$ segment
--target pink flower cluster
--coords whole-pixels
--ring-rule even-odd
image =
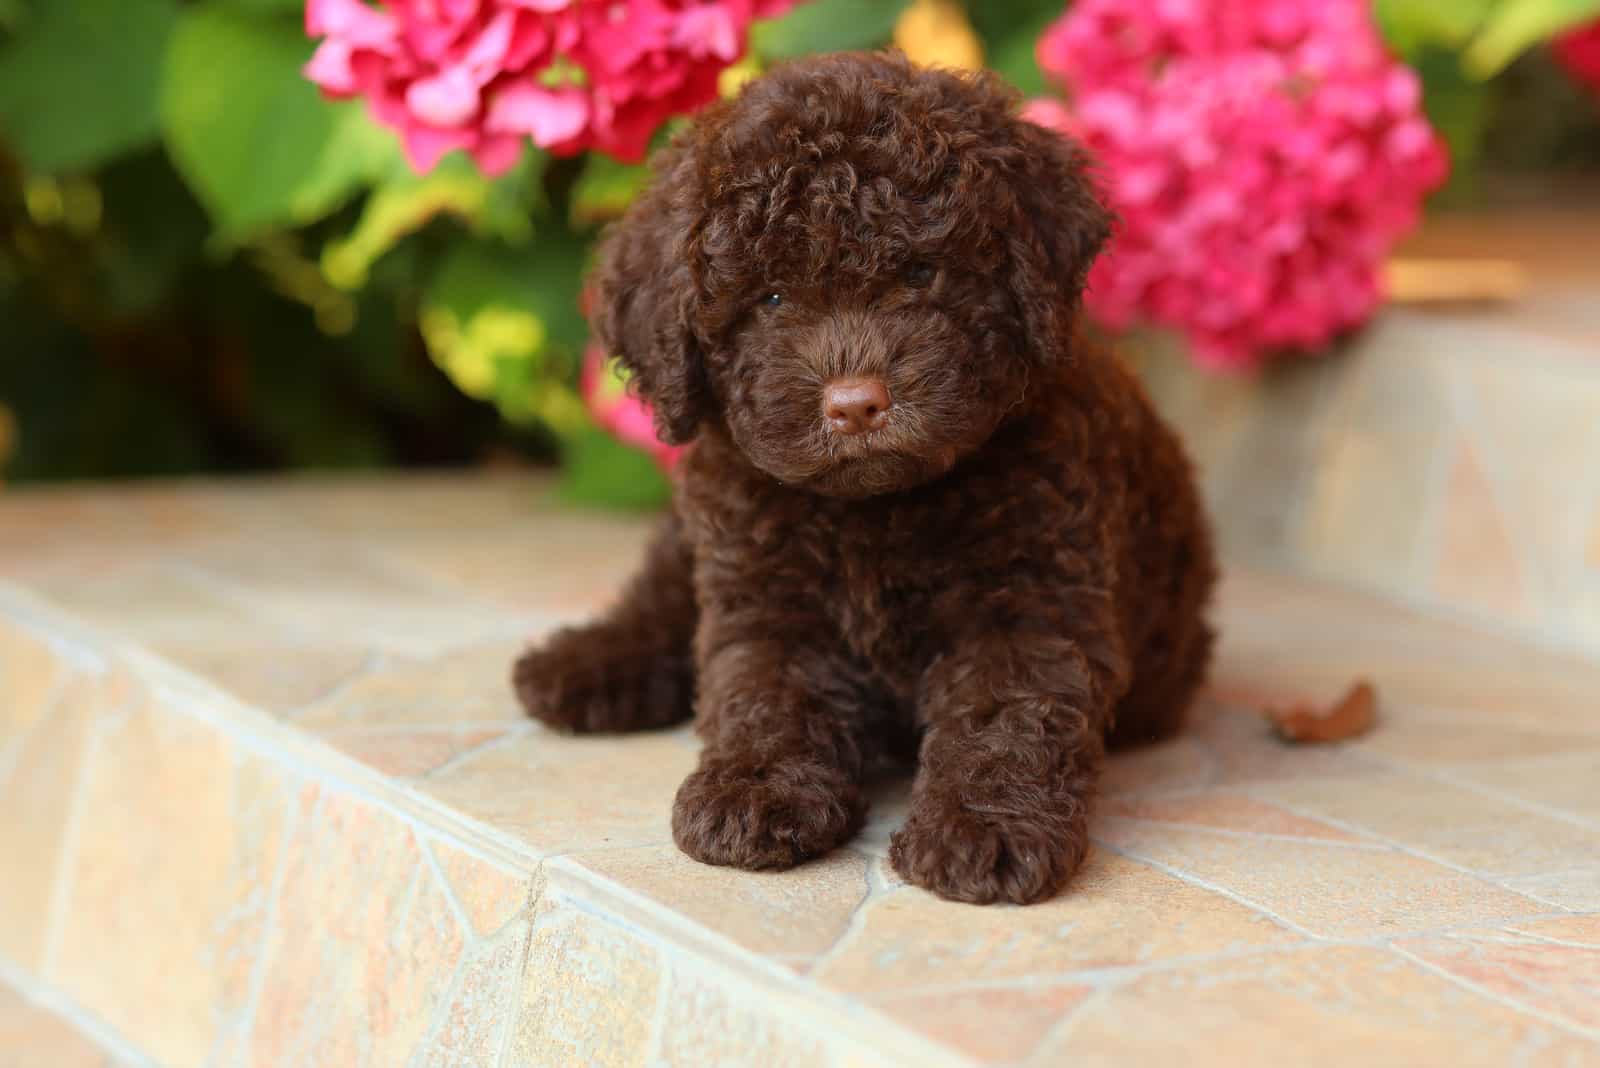
[[[306,30],[322,42],[305,70],[307,76],[333,98],[366,97],[378,121],[400,130],[409,159],[418,171],[429,172],[448,151],[467,150],[486,173],[501,174],[516,163],[525,137],[562,156],[594,148],[631,163],[643,158],[651,134],[670,116],[691,111],[715,98],[719,73],[744,53],[750,21],[783,12],[795,0],[382,0],[381,8],[362,0],[306,0]]]
[[[1557,57],[1570,73],[1600,94],[1600,19],[1571,30],[1557,37],[1553,46]]]
[[[684,447],[666,445],[656,437],[651,407],[627,389],[625,380],[619,377],[599,344],[592,341],[586,348],[580,376],[580,394],[590,414],[601,428],[622,442],[648,453],[664,471],[672,471]]]
[[[1369,317],[1380,301],[1381,266],[1391,245],[1416,223],[1424,196],[1444,179],[1449,168],[1443,146],[1421,112],[1419,78],[1385,51],[1366,0],[1079,0],[1039,41],[1038,62],[1069,91],[1069,101],[1034,100],[1027,117],[1080,138],[1096,155],[1119,226],[1111,248],[1091,272],[1088,305],[1097,318],[1117,328],[1141,319],[1184,330],[1201,361],[1212,366],[1248,366],[1273,353],[1316,348]]]

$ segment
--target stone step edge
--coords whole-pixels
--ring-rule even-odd
[[[737,992],[739,1002],[767,1008],[791,1028],[808,1035],[823,1035],[848,1052],[843,1064],[914,1063],[927,1068],[964,1068],[970,1060],[915,1032],[883,1012],[810,985],[802,978],[658,903],[559,854],[547,856],[504,833],[388,777],[305,730],[250,705],[135,643],[78,617],[13,582],[0,579],[0,619],[51,645],[65,660],[93,670],[125,663],[149,688],[168,700],[167,709],[192,719],[255,756],[329,792],[358,800],[404,826],[420,842],[438,840],[526,879],[533,889],[527,913],[544,897],[558,898],[616,927],[637,932],[695,972]],[[26,992],[30,999],[54,1008],[109,1053],[137,1065],[155,1065],[131,1038],[105,1023],[91,1005],[83,1005],[0,954],[0,979]]]
[[[30,1004],[57,1017],[105,1055],[113,1068],[162,1068],[128,1042],[121,1034],[67,996],[40,983],[21,968],[0,957],[0,989],[9,988]],[[0,1054],[9,1052],[1,1049]]]

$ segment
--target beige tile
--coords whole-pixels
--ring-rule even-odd
[[[1425,938],[1403,940],[1394,944],[1400,952],[1498,999],[1600,1036],[1600,944],[1580,945],[1542,939],[1539,921],[1518,924],[1521,935],[1502,930],[1460,932]],[[1592,940],[1600,937],[1600,920],[1589,918],[1582,935]],[[1558,921],[1558,932],[1565,932],[1573,921]]]
[[[1185,733],[1173,739],[1159,744],[1109,755],[1098,790],[1106,797],[1187,789],[1211,784],[1218,776],[1218,767],[1208,748],[1192,733]]]
[[[651,1033],[661,984],[661,964],[655,950],[625,931],[567,906],[548,902],[536,911],[520,1015],[508,1058],[510,1068],[555,1068],[578,1064],[606,1068],[645,1065],[650,1054]]]
[[[245,636],[236,634],[199,637],[175,637],[149,641],[146,647],[164,659],[195,674],[247,704],[278,715],[288,715],[329,695],[367,670],[371,654],[366,648],[325,641],[308,642],[290,639],[280,634]]]
[[[308,788],[300,797],[301,823],[287,850],[275,922],[262,959],[262,986],[248,1053],[248,1063],[265,1066],[292,1063],[402,1065],[429,1033],[431,1024],[445,1008],[450,976],[463,952],[464,934],[443,888],[406,825],[380,808],[355,798]]]
[[[82,675],[65,685],[33,731],[13,741],[8,774],[0,774],[0,854],[8,858],[6,878],[0,880],[0,954],[30,971],[40,967],[52,913],[52,901],[64,852],[68,848],[74,803],[84,778],[84,762],[93,724],[115,701],[128,699],[129,686],[126,677]]]
[[[148,482],[134,486],[101,484],[7,487],[0,501],[0,572],[27,577],[70,572],[105,575],[133,563],[149,560],[180,545],[194,544],[232,533],[234,526],[206,495]]]
[[[1452,772],[1459,778],[1531,803],[1542,805],[1578,818],[1593,826],[1600,826],[1600,746],[1557,755],[1472,765]]]
[[[291,632],[262,619],[215,588],[164,560],[151,560],[104,575],[77,566],[31,582],[30,587],[73,615],[123,638],[146,642],[169,640],[247,643],[280,641]]]
[[[10,987],[0,984],[0,1064],[8,1068],[113,1068],[116,1063],[109,1055],[62,1017],[25,999]]]
[[[7,750],[43,716],[57,687],[65,674],[65,668],[56,652],[37,634],[0,619],[0,692],[6,696],[0,703],[0,770],[5,768]]]
[[[944,901],[914,888],[899,889],[868,903],[855,929],[817,971],[826,986],[852,991],[871,992],[1035,976],[1059,975],[1087,969],[1130,965],[1297,941],[1299,937],[1250,909],[1138,862],[1096,849],[1065,893],[1048,902],[1023,908],[980,908]]]
[[[333,696],[305,710],[295,721],[309,728],[367,725],[390,728],[407,724],[432,727],[459,724],[521,723],[526,719],[513,694],[510,681],[513,662],[525,645],[518,639],[467,645],[425,657],[391,656]]]
[[[1512,707],[1494,715],[1475,715],[1453,710],[1439,710],[1390,702],[1383,707],[1380,727],[1354,744],[1360,751],[1418,767],[1447,769],[1457,764],[1501,761],[1558,754],[1600,747],[1600,734],[1584,732],[1585,724],[1577,721],[1571,724],[1525,723]]]
[[[1592,472],[1592,458],[1600,453],[1600,375],[1559,358],[1526,366],[1520,361],[1486,358],[1465,361],[1457,370],[1457,384],[1469,401],[1469,430],[1483,457],[1513,538],[1538,568],[1545,593],[1559,601],[1574,576],[1571,569],[1579,563],[1568,540],[1581,530],[1588,502],[1572,488],[1586,483]]]
[[[265,536],[291,536],[308,531],[327,537],[350,536],[369,542],[423,533],[458,534],[479,529],[503,529],[549,510],[552,480],[541,474],[471,472],[388,472],[379,476],[300,474],[285,477],[233,479],[203,487],[208,502],[232,515],[241,526]]]
[[[1586,543],[1585,562],[1589,569],[1596,572],[1600,572],[1600,504],[1595,509]]]
[[[1360,938],[1447,926],[1486,922],[1547,911],[1549,906],[1497,888],[1481,880],[1400,853],[1315,841],[1265,841],[1139,821],[1106,819],[1096,833],[1113,846],[1184,873],[1209,885],[1228,891],[1306,931],[1323,937]]]
[[[1478,456],[1470,444],[1461,441],[1456,447],[1440,508],[1440,542],[1432,589],[1441,600],[1512,620],[1525,621],[1530,611],[1528,595],[1511,539]]]
[[[842,850],[790,871],[755,873],[697,863],[684,855],[674,846],[575,854],[574,862],[641,894],[756,953],[791,957],[816,955],[838,941],[867,892],[867,860],[859,854]]]
[[[1179,797],[1143,799],[1111,799],[1101,805],[1100,812],[1103,816],[1178,824],[1261,836],[1303,838],[1346,842],[1358,840],[1353,835],[1323,822],[1303,817],[1253,798],[1221,791],[1208,791]]]
[[[466,912],[475,933],[482,938],[493,935],[527,908],[533,888],[533,877],[481,858],[439,839],[433,839],[428,846],[456,899]]]
[[[1284,742],[1270,726],[1259,705],[1244,705],[1204,700],[1197,705],[1187,729],[1190,738],[1206,750],[1212,763],[1212,782],[1219,787],[1286,780],[1291,781],[1328,778],[1361,779],[1380,773],[1383,765],[1349,745],[1295,745]]]
[[[1228,570],[1219,592],[1217,615],[1221,644],[1212,676],[1218,690],[1284,697],[1334,698],[1358,678],[1369,678],[1377,685],[1381,713],[1393,704],[1445,710],[1471,717],[1579,733],[1600,734],[1600,721],[1592,712],[1600,703],[1600,668],[1592,661],[1521,644],[1456,623],[1443,621],[1335,586],[1240,569]]]
[[[1587,857],[1571,857],[1570,867],[1525,876],[1505,877],[1498,881],[1508,889],[1563,908],[1585,912],[1600,912],[1600,867]]]
[[[1398,775],[1361,782],[1317,781],[1273,784],[1259,788],[1258,793],[1306,814],[1324,817],[1386,839],[1410,850],[1493,877],[1536,876],[1588,864],[1600,872],[1600,829],[1590,829],[1528,810],[1478,792],[1428,778]]]
[[[439,1068],[495,1064],[504,1041],[515,1019],[522,994],[522,973],[529,946],[530,920],[524,915],[493,938],[470,949],[461,963],[436,1033],[430,1039],[418,1063]]]
[[[821,1029],[813,1022],[793,1018],[788,1004],[741,988],[740,980],[712,977],[674,964],[664,998],[659,1044],[649,1063],[674,1068],[742,1068],[747,1065],[769,1068],[810,1068],[831,1063]]]
[[[59,941],[44,978],[162,1063],[195,1064],[204,1060],[214,1040],[239,1026],[269,914],[268,900],[288,813],[286,787],[271,767],[238,752],[214,730],[147,699],[137,710],[101,726],[88,760]]]
[[[383,560],[505,608],[575,620],[603,609],[638,567],[657,518],[559,510],[546,507],[537,517],[517,525],[475,531],[458,529],[431,536],[391,540],[382,550]]]
[[[249,540],[199,548],[185,558],[186,570],[256,618],[301,634],[329,638],[354,645],[419,656],[503,635],[516,622],[515,617],[465,595],[456,595],[424,579],[377,562],[364,542],[290,535],[268,541]]]
[[[1545,940],[1579,946],[1591,949],[1600,949],[1600,916],[1592,915],[1538,919],[1513,923],[1506,926],[1507,930]]]
[[[1279,560],[1287,558],[1301,527],[1307,498],[1315,486],[1324,441],[1341,414],[1330,398],[1345,373],[1326,361],[1294,361],[1246,378],[1190,371],[1205,382],[1206,393],[1221,389],[1234,400],[1227,406],[1211,405],[1183,428],[1186,442],[1194,442],[1197,431],[1209,443],[1198,458],[1220,549],[1228,559]]]
[[[541,730],[514,742],[502,745],[419,782],[419,790],[546,853],[601,847],[670,843],[670,812],[676,789],[694,766],[695,753],[672,733],[647,733],[621,737],[572,737]]]
[[[1178,1064],[1235,1068],[1289,1064],[1335,1068],[1356,1064],[1500,1066],[1511,1064],[1573,1068],[1591,1062],[1600,1047],[1561,1028],[1469,991],[1394,954],[1370,948],[1329,948],[1201,963],[1150,975],[1090,998],[1038,1052],[1029,1066],[1072,1065]]]
[[[985,1064],[1023,1061],[1045,1036],[1093,992],[1091,986],[1060,984],[1023,987],[976,988],[908,996],[883,995],[870,999],[877,1007],[917,1031]]]
[[[331,728],[316,732],[337,749],[387,775],[404,779],[421,777],[476,749],[505,736],[513,727],[500,728],[447,727],[438,729],[420,728],[385,729],[381,728]]]
[[[1408,356],[1401,359],[1378,347],[1372,338],[1340,380],[1340,395],[1332,401],[1341,416],[1323,435],[1321,453],[1308,468],[1307,502],[1294,545],[1302,558],[1316,571],[1383,583],[1394,589],[1409,589],[1419,555],[1434,451],[1448,432],[1450,421],[1446,372],[1431,358]]]

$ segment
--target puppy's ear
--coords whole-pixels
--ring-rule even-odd
[[[701,354],[691,324],[697,289],[691,266],[696,218],[697,185],[689,133],[658,154],[653,182],[602,239],[594,285],[593,325],[602,344],[631,374],[635,390],[652,406],[658,435],[666,444],[686,444],[709,413],[710,396]]]
[[[1010,179],[1017,217],[1013,219],[1008,243],[1011,291],[1021,310],[1032,347],[1041,358],[1065,351],[1078,312],[1089,268],[1111,234],[1112,217],[1102,203],[1092,174],[1090,157],[1077,141],[1018,117],[1013,122],[1017,151]]]

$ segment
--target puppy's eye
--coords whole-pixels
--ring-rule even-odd
[[[905,280],[911,287],[922,288],[932,283],[936,274],[936,269],[930,264],[919,262],[908,265],[905,274]]]
[[[782,304],[783,300],[782,295],[775,291],[766,294],[761,298],[760,303],[762,307],[770,308],[774,308]]]

